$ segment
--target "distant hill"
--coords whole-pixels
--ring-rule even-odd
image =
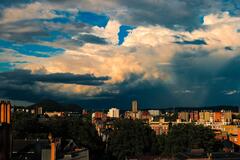
[[[197,107],[172,107],[156,108],[147,108],[142,110],[157,109],[158,109],[164,112],[169,111],[173,112],[176,111],[174,112],[187,111],[194,111],[209,110],[214,111],[227,110],[231,110],[233,112],[238,112],[239,110],[239,108],[240,106],[232,106],[224,105],[221,105],[217,106],[213,106]]]
[[[38,107],[43,107],[43,111],[48,112],[56,111],[71,112],[69,111],[74,112],[82,112],[82,107],[78,106],[80,105],[74,104],[61,104],[55,101],[47,99],[48,100],[43,100],[37,103],[30,106],[28,107],[32,109]]]

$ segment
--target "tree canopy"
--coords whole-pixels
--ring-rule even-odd
[[[113,131],[110,135],[109,142],[109,152],[117,159],[122,160],[120,159],[125,159],[126,156],[140,156],[144,154],[156,154],[158,146],[157,145],[157,139],[155,133],[149,126],[145,124],[141,121],[136,121],[125,119],[124,120],[116,121],[114,125]]]
[[[34,116],[27,113],[18,113],[13,113],[13,138],[15,139],[34,138],[38,138],[47,139],[50,132],[53,136],[57,138],[62,138],[62,140],[69,139],[73,139],[76,144],[80,147],[87,147],[90,151],[91,159],[99,159],[103,154],[105,145],[102,141],[95,128],[90,122],[85,119],[87,118],[79,117],[70,117],[50,118],[49,120],[41,122]]]
[[[176,154],[180,152],[185,152],[189,149],[197,149],[201,148],[208,152],[218,151],[220,149],[220,145],[218,145],[218,141],[215,139],[215,135],[212,129],[205,127],[202,125],[197,125],[190,123],[192,124],[181,124],[173,125],[170,129],[168,134],[166,135],[162,135],[158,136],[158,140],[160,148],[159,149],[160,152],[166,155],[174,156]]]

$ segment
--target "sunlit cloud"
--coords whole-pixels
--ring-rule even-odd
[[[233,59],[237,59],[240,55],[240,19],[237,11],[230,9],[235,9],[235,5],[224,5],[225,1],[208,1],[194,2],[187,4],[182,1],[176,0],[169,6],[166,1],[140,1],[136,8],[137,1],[132,1],[128,6],[126,1],[113,1],[109,2],[89,0],[85,2],[75,1],[68,2],[46,1],[6,6],[1,12],[0,26],[5,31],[0,31],[0,72],[7,72],[17,69],[28,70],[32,73],[48,75],[60,73],[75,75],[93,75],[97,77],[110,77],[100,85],[94,85],[72,84],[61,82],[61,84],[47,81],[39,81],[32,87],[26,84],[26,88],[38,94],[42,91],[47,95],[53,94],[53,98],[65,96],[74,100],[101,98],[122,96],[128,93],[134,97],[143,93],[132,93],[131,90],[136,91],[143,88],[150,88],[155,91],[155,95],[159,94],[162,90],[183,104],[188,94],[193,98],[198,97],[197,103],[205,103],[209,94],[215,90],[220,94],[227,95],[236,92],[225,92],[228,88],[217,89],[213,87],[221,81],[212,81],[217,77],[221,77],[220,73]],[[17,90],[17,84],[10,84],[13,88]],[[154,102],[161,102],[157,95]],[[158,92],[152,88],[161,88]],[[11,95],[10,91],[6,96]],[[171,12],[176,10],[180,12]]]

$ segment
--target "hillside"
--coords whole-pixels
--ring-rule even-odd
[[[76,112],[82,112],[82,107],[78,106],[80,105],[74,104],[61,104],[55,101],[51,100],[43,100],[39,102],[28,107],[30,108],[43,107],[43,111],[45,111],[46,113],[46,111],[50,112],[54,111],[58,111],[69,112],[67,111]]]

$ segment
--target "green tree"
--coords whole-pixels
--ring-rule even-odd
[[[52,133],[53,137],[62,138],[62,141],[69,139],[73,139],[76,144],[80,147],[85,147],[89,149],[90,153],[91,159],[95,160],[104,159],[100,156],[104,156],[104,150],[105,144],[103,143],[96,130],[89,120],[82,119],[82,117],[71,118],[67,117],[58,117],[50,118],[46,121],[39,122],[36,116],[26,113],[14,113],[12,120],[13,122],[13,135],[14,139],[20,138],[24,139],[25,138],[40,138],[47,139],[50,132]]]
[[[189,149],[203,148],[205,151],[209,153],[214,151],[218,151],[220,148],[220,146],[216,144],[218,143],[215,138],[215,135],[212,129],[202,126],[204,125],[186,124],[176,124],[178,125],[173,125],[169,131],[168,135],[165,136],[165,140],[164,143],[160,143],[159,146],[164,145],[164,150],[165,151],[162,150],[163,147],[159,148],[161,153],[163,151],[163,154],[167,155],[172,156],[180,152],[185,152]],[[161,139],[160,136],[159,139]]]
[[[164,152],[166,144],[166,137],[168,137],[164,134],[160,135],[157,136],[158,148],[159,153],[162,154]]]
[[[139,156],[145,154],[156,154],[158,146],[157,145],[157,139],[154,131],[147,125],[146,125],[141,121],[136,121],[125,119],[123,119],[115,122],[113,131],[110,135],[109,142],[109,151],[117,160],[125,159],[126,156]]]
[[[82,146],[87,148],[91,151],[90,152],[91,159],[101,159],[103,155],[105,145],[102,141],[97,132],[94,126],[88,121],[83,120],[82,117],[78,117],[80,118],[60,118],[49,121],[48,124],[50,131],[55,137],[60,137],[63,139],[73,139],[75,143],[79,146]]]
[[[44,138],[47,136],[46,132],[48,129],[43,124],[38,122],[37,118],[31,114],[22,112],[17,112],[12,115],[12,126],[13,138],[16,139],[23,138],[21,139],[28,138]]]

